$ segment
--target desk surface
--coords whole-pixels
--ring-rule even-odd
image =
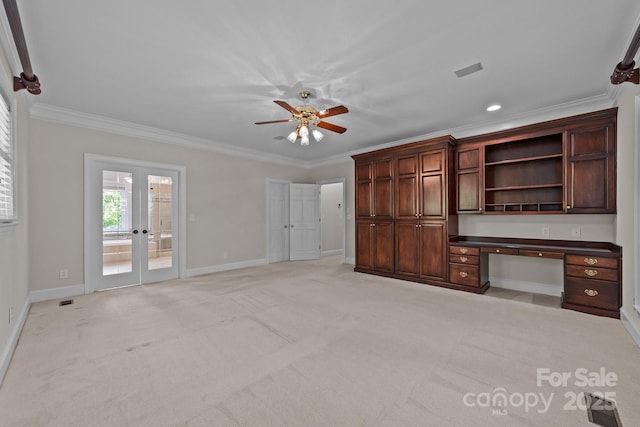
[[[474,247],[505,248],[541,251],[552,251],[571,254],[595,253],[603,255],[608,255],[620,257],[622,253],[622,248],[612,243],[606,242],[574,241],[543,239],[505,238],[470,236],[452,236],[449,240],[450,244]]]

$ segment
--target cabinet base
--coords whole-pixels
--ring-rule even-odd
[[[415,277],[411,277],[378,271],[376,271],[355,267],[353,271],[357,272],[392,278],[402,280],[435,286],[479,294],[483,294],[490,288],[490,283],[486,282],[483,286],[479,287],[466,286],[448,282],[427,279]]]
[[[563,300],[561,304],[561,308],[568,309],[585,313],[590,314],[613,318],[620,319],[620,314],[619,310],[609,310],[596,307],[588,306],[584,306],[575,304],[567,303]]]

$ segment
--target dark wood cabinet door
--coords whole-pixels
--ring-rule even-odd
[[[423,222],[419,223],[420,241],[420,266],[421,276],[424,277],[445,281],[447,277],[447,253],[446,249],[447,235],[446,223],[444,221],[440,222]]]
[[[397,219],[416,219],[418,211],[418,155],[410,155],[397,158],[396,163],[396,170],[397,174],[396,181],[396,210],[395,214]]]
[[[373,254],[374,250],[373,229],[372,222],[364,220],[365,221],[356,221],[356,258],[355,262],[357,268],[368,269],[370,270],[374,268]]]
[[[374,244],[374,267],[376,271],[391,273],[394,273],[394,231],[393,222],[389,221],[385,222],[375,222],[373,226]]]
[[[446,159],[445,150],[435,150],[433,151],[421,154],[420,187],[419,186],[420,207],[419,212],[420,218],[424,219],[428,218],[433,219],[444,219],[446,211],[445,200],[446,202],[446,196],[445,192],[447,188],[445,184],[445,179]]]
[[[396,239],[396,273],[399,274],[416,277],[420,275],[419,252],[420,247],[419,228],[419,222],[415,221],[396,221],[396,227],[395,231]]]
[[[387,177],[383,178],[375,179],[373,185],[374,185],[373,202],[374,205],[373,216],[379,219],[391,219],[393,216],[393,180]]]
[[[373,214],[373,167],[374,165],[372,161],[357,161],[355,165],[356,191],[356,214],[357,218],[370,218]]]
[[[566,206],[566,213],[616,213],[616,170],[615,147],[615,135],[613,123],[604,125],[567,131],[566,137],[567,143],[566,155],[567,159]]]
[[[456,160],[455,164],[457,179],[457,213],[479,213],[482,211],[481,200],[481,178],[480,174],[481,156],[481,148],[478,147],[470,149],[456,151]]]

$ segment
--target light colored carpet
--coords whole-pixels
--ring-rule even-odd
[[[73,305],[59,307],[56,301],[33,304],[0,393],[0,426],[10,426],[493,426],[589,426],[584,409],[571,410],[573,394],[585,391],[606,392],[615,397],[625,427],[640,426],[640,352],[619,321],[513,300],[477,295],[356,273],[332,257],[318,261],[287,262],[187,279],[97,293],[76,298]],[[617,376],[614,386],[579,385],[576,369],[592,374],[604,370]],[[572,375],[565,385],[537,384],[537,368]],[[546,411],[542,403],[526,408],[521,398],[534,402],[534,395],[552,401]],[[488,401],[502,393],[508,398],[506,405]]]

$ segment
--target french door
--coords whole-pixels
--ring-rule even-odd
[[[170,169],[119,161],[91,159],[86,161],[85,220],[86,283],[90,291],[167,280],[179,277],[178,249],[179,217],[179,171]]]

